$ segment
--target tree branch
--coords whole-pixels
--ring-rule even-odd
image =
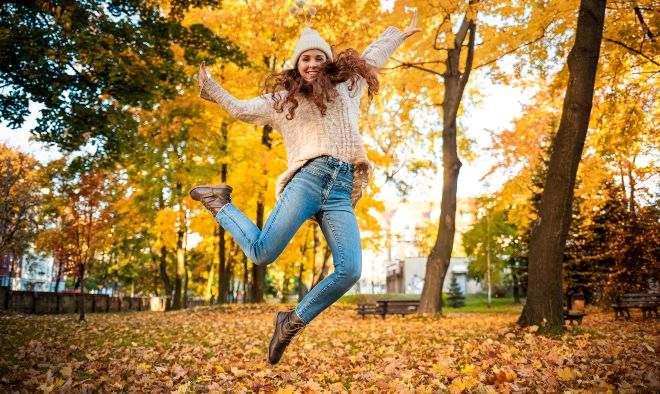
[[[655,38],[650,29],[646,23],[641,12],[641,10],[639,6],[635,6],[634,9],[635,13],[637,16],[648,37],[652,40]]]
[[[397,62],[401,64],[400,65],[395,67],[392,67],[392,69],[400,67],[414,68],[417,69],[437,75],[442,76],[442,73],[423,67],[419,66],[418,65],[414,63],[410,63],[401,61],[394,58],[391,59]]]
[[[626,49],[632,52],[641,56],[656,65],[660,66],[660,63],[657,62],[648,56],[641,52],[635,49],[630,47],[622,42],[605,37],[603,37],[604,40],[612,43],[617,44]]]
[[[468,47],[468,51],[466,60],[466,64],[463,72],[460,77],[457,95],[457,98],[449,113],[455,118],[463,95],[466,84],[467,84],[472,67],[474,54],[474,47],[476,31],[476,24],[474,20],[470,20],[468,30],[469,30]]]
[[[438,27],[435,38],[434,37],[434,42],[433,46],[435,50],[442,50],[445,48],[437,47],[438,36],[439,36],[441,32],[440,31],[443,26],[444,26],[445,22],[449,20],[451,23],[450,18],[451,13],[447,13]]]
[[[461,47],[469,28],[471,20],[469,16],[467,11],[466,13],[459,29],[455,36],[455,40],[454,42],[455,48],[459,48]]]
[[[523,43],[516,47],[489,61],[478,66],[474,67],[474,69],[478,69],[489,65],[496,62],[504,57],[508,55],[516,52],[520,49],[524,47],[535,43],[539,41],[545,37],[547,30],[554,22],[556,18],[553,18],[543,29],[541,35],[534,39],[530,41]]]

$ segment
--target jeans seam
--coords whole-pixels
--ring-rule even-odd
[[[311,167],[305,167],[301,168],[301,172],[307,172],[320,177],[322,177],[325,175],[320,171],[315,169],[310,166]]]
[[[307,305],[301,312],[302,313],[306,312],[313,303],[330,288],[336,284],[339,279],[337,272],[336,271],[332,273],[335,275],[332,282],[327,285],[320,290],[313,299],[308,302]],[[329,217],[326,218],[333,237],[337,246],[339,253],[339,258],[341,265],[345,264],[343,249],[340,243],[336,234],[335,229]],[[336,262],[334,266],[337,266]]]
[[[277,219],[282,206],[286,203],[286,194],[288,194],[284,192],[288,189],[286,186],[285,188],[280,196],[281,203],[280,204],[276,204],[277,211],[276,211],[270,214],[274,215],[271,224],[268,228],[264,234],[263,230],[262,230],[259,235],[257,243],[262,242],[263,242],[263,239],[267,237],[270,232],[270,231],[273,226],[272,225]],[[255,252],[255,256],[256,258],[256,254]]]
[[[343,264],[345,259],[344,258],[343,248],[342,248],[341,244],[338,240],[338,238],[336,234],[335,228],[331,221],[329,217],[327,219],[331,232],[339,251],[339,255],[341,263]]]
[[[321,289],[312,300],[309,301],[305,307],[300,313],[303,314],[329,289],[335,286],[335,285],[339,279],[336,274],[332,281]],[[302,316],[298,316],[301,317],[302,319]]]
[[[327,200],[328,199],[333,187],[337,183],[337,179],[339,174],[339,169],[335,168],[330,176],[327,192],[323,189],[321,195],[322,199],[321,201],[324,205]]]
[[[230,220],[235,224],[236,228],[238,228],[241,232],[244,238],[249,239],[248,235],[245,232],[236,220],[230,215],[228,213],[224,213],[224,211],[224,206],[218,213],[218,217],[220,213],[222,213]]]
[[[216,215],[216,218],[221,212],[225,211],[224,210],[227,206],[228,205],[230,204],[228,203],[224,205],[220,208],[220,209]]]

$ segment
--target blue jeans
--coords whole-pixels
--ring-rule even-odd
[[[333,254],[334,272],[315,286],[295,308],[296,313],[305,323],[309,323],[350,289],[360,279],[362,252],[360,235],[354,211],[350,201],[353,181],[353,165],[331,156],[322,156],[307,162],[294,176],[285,187],[264,226],[262,231],[232,203],[226,204],[216,215],[217,222],[232,235],[247,257],[256,265],[267,265],[276,260],[297,231],[306,220],[314,215]]]

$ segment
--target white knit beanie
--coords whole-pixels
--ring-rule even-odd
[[[328,61],[332,61],[332,51],[330,47],[317,31],[309,27],[304,27],[301,32],[300,38],[295,48],[292,58],[292,65],[294,69],[296,68],[298,59],[303,52],[312,49],[318,49],[325,53]]]

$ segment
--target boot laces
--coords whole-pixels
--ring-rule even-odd
[[[293,323],[289,320],[284,323],[284,329],[285,333],[282,342],[289,344],[294,338],[304,331],[306,325],[303,323]]]
[[[204,198],[203,197],[202,202],[205,207],[210,208],[210,204],[216,200],[217,200],[217,198],[213,196],[208,196]],[[231,202],[231,195],[230,195],[226,198],[227,202]]]

